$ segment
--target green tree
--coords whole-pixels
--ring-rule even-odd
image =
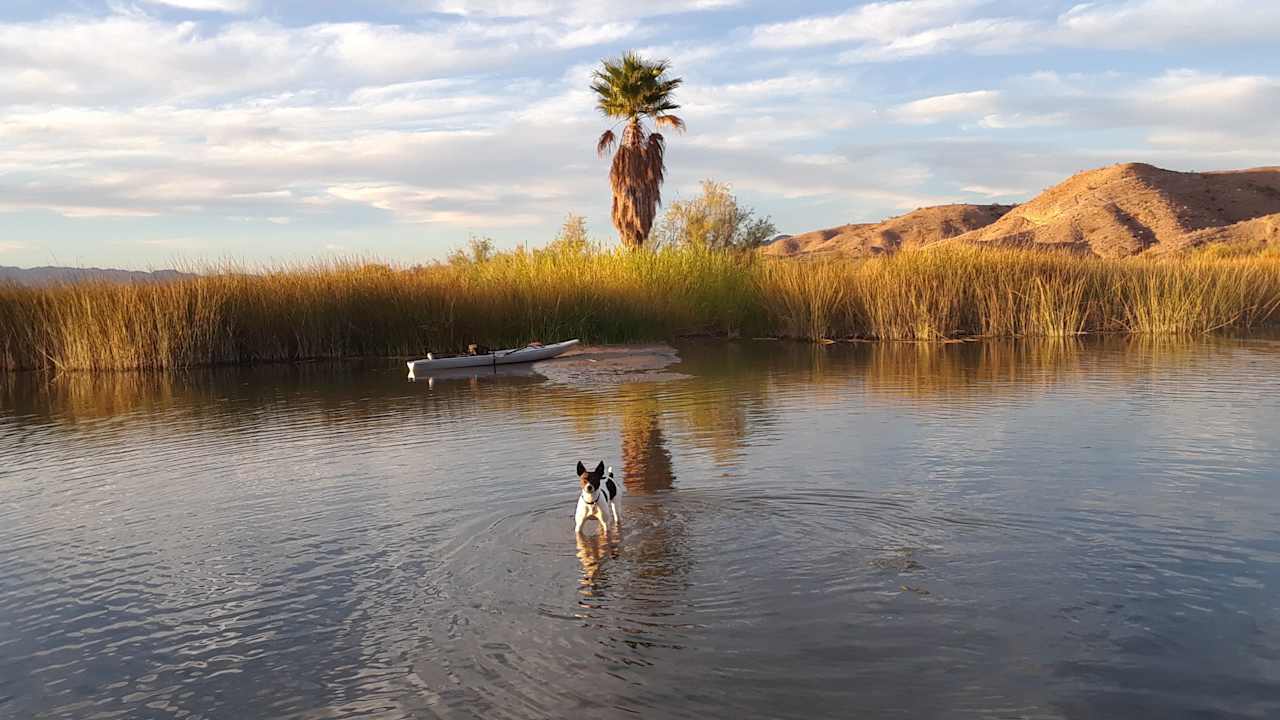
[[[547,247],[552,250],[571,253],[583,253],[591,246],[585,217],[571,212],[567,216],[559,233]]]
[[[447,259],[449,264],[459,265],[475,263],[484,263],[491,259],[495,253],[494,241],[487,237],[473,235],[468,240],[467,247],[456,249],[450,253]]]
[[[757,218],[753,209],[740,206],[728,185],[705,179],[702,184],[702,195],[687,201],[675,201],[667,210],[657,233],[657,241],[672,245],[695,245],[721,249],[751,249],[759,246],[776,233],[776,227],[769,217]]]
[[[625,125],[619,140],[612,129],[606,130],[597,143],[597,153],[605,158],[616,145],[610,170],[610,181],[613,195],[612,220],[624,244],[633,249],[641,247],[649,235],[661,201],[661,187],[665,174],[665,139],[659,132],[649,132],[644,123],[644,119],[651,119],[655,126],[683,131],[686,123],[669,112],[680,107],[673,102],[673,93],[682,82],[681,78],[668,77],[669,62],[665,61],[648,61],[630,52],[617,59],[603,61],[601,68],[595,72],[591,88],[597,95],[597,107],[606,117],[616,118]]]

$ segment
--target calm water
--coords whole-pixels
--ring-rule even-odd
[[[1111,340],[1080,343],[808,346],[764,342],[683,347],[677,373],[644,379],[590,371],[406,382],[402,366],[299,366],[155,376],[3,377],[0,384],[0,718],[707,718],[905,717],[1090,718],[1280,718],[1280,343],[1267,340]],[[614,465],[627,490],[621,538],[574,540],[577,459]]]

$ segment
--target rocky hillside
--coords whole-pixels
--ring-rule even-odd
[[[1146,252],[1164,253],[1210,242],[1254,242],[1275,240],[1276,221],[1280,216],[1280,167],[1225,172],[1185,173],[1161,169],[1150,165],[1129,163],[1079,173],[1014,209],[994,223],[957,238],[961,241],[1001,245],[1055,247],[1107,257],[1123,257]]]
[[[916,247],[963,234],[991,224],[1008,212],[1013,206],[956,204],[924,208],[877,223],[853,224],[781,238],[765,247],[761,252],[774,256],[787,256],[836,253],[854,256],[863,256],[894,252],[898,249]]]
[[[877,224],[853,225],[794,236],[766,248],[765,253],[777,255],[837,252],[859,256],[947,240],[987,245],[1052,248],[1107,257],[1170,253],[1208,244],[1227,243],[1253,245],[1280,244],[1280,167],[1205,173],[1175,172],[1136,162],[1081,172],[1018,207],[951,205],[923,209]]]

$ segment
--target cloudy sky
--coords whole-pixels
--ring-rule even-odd
[[[1280,52],[1280,2],[1265,0],[907,0],[869,3],[823,0],[273,0],[5,0],[0,6],[0,265],[73,264],[152,268],[200,260],[285,261],[338,255],[372,255],[405,263],[440,257],[472,235],[490,235],[502,246],[545,243],[568,211],[587,215],[593,235],[609,239],[607,164],[594,155],[595,138],[606,127],[586,89],[593,64],[629,48],[670,59],[686,83],[678,96],[689,133],[669,139],[667,198],[689,196],[703,177],[730,182],[740,197],[790,232],[879,218],[937,202],[1021,201],[1077,170],[1135,159],[1182,170],[1280,164]]]

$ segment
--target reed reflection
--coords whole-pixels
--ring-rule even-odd
[[[1101,361],[1139,377],[1167,367],[1192,367],[1217,360],[1246,342],[1252,352],[1280,352],[1280,344],[1259,340],[1210,339],[1175,336],[1130,336],[947,343],[862,343],[821,348],[793,343],[749,343],[681,348],[681,371],[694,376],[685,383],[724,388],[701,403],[669,397],[658,383],[630,383],[609,394],[590,386],[550,383],[533,371],[436,379],[435,383],[405,381],[401,367],[385,363],[326,363],[190,370],[172,373],[0,373],[0,415],[66,425],[132,414],[141,423],[188,419],[230,427],[251,427],[266,420],[275,409],[294,415],[318,413],[322,422],[345,423],[353,413],[399,421],[401,415],[430,410],[433,416],[500,411],[528,418],[545,418],[545,400],[558,403],[582,432],[595,432],[621,401],[625,428],[623,454],[635,468],[638,486],[656,491],[670,486],[670,458],[660,455],[665,440],[659,412],[690,431],[692,440],[726,458],[755,417],[765,417],[774,392],[795,387],[810,388],[813,403],[839,402],[838,394],[818,391],[862,378],[868,391],[877,395],[918,400],[959,396],[1031,392],[1046,385],[1083,380],[1090,364]],[[540,400],[530,403],[531,390]]]
[[[1262,342],[1244,339],[1136,335],[1116,337],[1044,338],[1031,340],[999,340],[947,343],[869,343],[852,346],[852,362],[861,367],[867,390],[878,396],[919,401],[1035,394],[1046,387],[1087,381],[1093,367],[1104,367],[1111,377],[1139,379],[1174,368],[1214,364],[1247,342],[1252,354],[1262,349]]]

